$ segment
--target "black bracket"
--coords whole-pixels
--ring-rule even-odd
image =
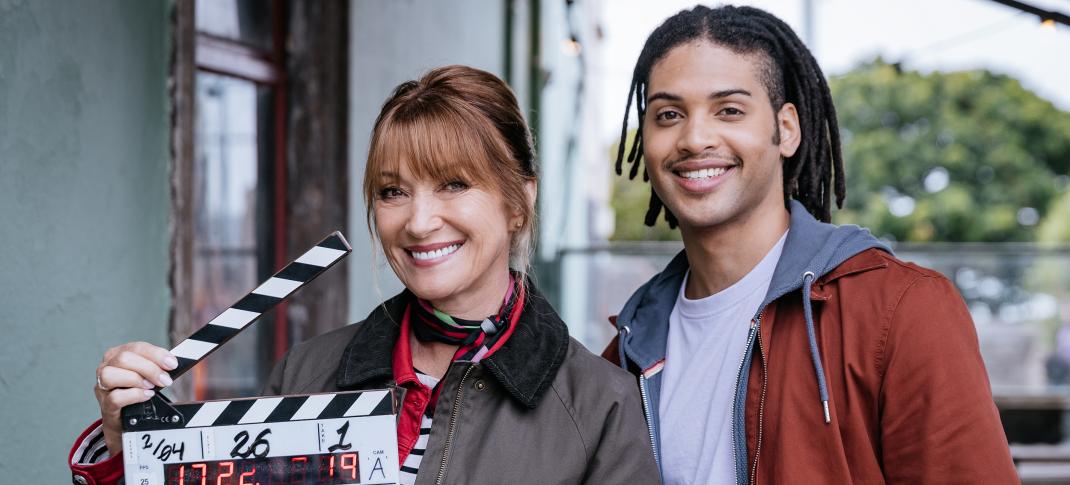
[[[184,427],[186,423],[186,417],[173,406],[170,400],[158,390],[148,401],[123,407],[121,411],[121,423],[123,431],[134,431],[168,429],[175,429]]]

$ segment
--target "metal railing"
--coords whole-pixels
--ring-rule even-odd
[[[897,244],[893,249],[900,259],[933,269],[947,276],[960,291],[976,324],[983,357],[986,362],[997,401],[1017,406],[1031,399],[1047,403],[1064,401],[1070,410],[1070,246],[1043,246],[1032,244]],[[600,348],[612,338],[613,330],[605,318],[618,312],[632,292],[665,266],[682,247],[680,242],[616,242],[587,247],[563,249],[561,259],[582,266],[589,276],[582,287],[570,287],[568,278],[562,281],[562,294],[583,295],[572,300],[585,302],[583,341],[591,348]]]

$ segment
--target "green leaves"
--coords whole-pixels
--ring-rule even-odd
[[[843,132],[848,191],[845,210],[834,214],[835,222],[860,224],[871,228],[876,235],[900,241],[924,242],[933,241],[1034,241],[1037,227],[1044,224],[1052,201],[1065,192],[1070,168],[1070,115],[1029,91],[1011,77],[984,71],[922,73],[902,70],[879,59],[829,81]]]

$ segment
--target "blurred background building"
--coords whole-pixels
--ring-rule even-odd
[[[636,126],[622,117],[631,71],[646,35],[665,18],[693,2],[620,0],[109,0],[80,2],[0,0],[0,330],[0,434],[0,472],[48,483],[65,483],[67,447],[98,411],[90,391],[96,366],[105,348],[139,339],[167,347],[190,333],[331,230],[342,229],[354,247],[354,254],[176,383],[173,394],[181,400],[255,395],[274,362],[295,342],[357,320],[400,288],[369,236],[360,186],[371,124],[393,87],[438,65],[461,63],[492,71],[511,83],[536,133],[541,176],[536,276],[579,340],[597,353],[614,334],[607,320],[633,291],[682,247],[674,230],[641,226],[649,187],[612,173],[612,155],[621,135]],[[1070,37],[1066,0],[995,1],[989,0],[910,1],[764,0],[750,3],[782,16],[808,42],[830,78],[843,131],[849,187],[846,208],[836,214],[837,222],[863,224],[894,245],[899,256],[944,272],[958,286],[973,314],[995,394],[1023,479],[1032,484],[1070,480],[1070,233]]]

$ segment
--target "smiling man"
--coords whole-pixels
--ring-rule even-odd
[[[831,197],[841,206],[846,191],[836,116],[826,81],[814,58],[786,23],[759,9],[727,6],[713,9],[700,6],[669,18],[650,35],[634,69],[617,163],[618,174],[627,160],[633,179],[642,167],[653,188],[646,224],[652,225],[661,214],[682,233],[685,250],[630,298],[616,321],[620,333],[604,354],[638,375],[654,452],[667,484],[788,483],[1013,483],[1017,481],[969,313],[951,282],[936,272],[897,259],[863,228],[829,225]],[[634,99],[640,129],[625,158],[627,122]]]

